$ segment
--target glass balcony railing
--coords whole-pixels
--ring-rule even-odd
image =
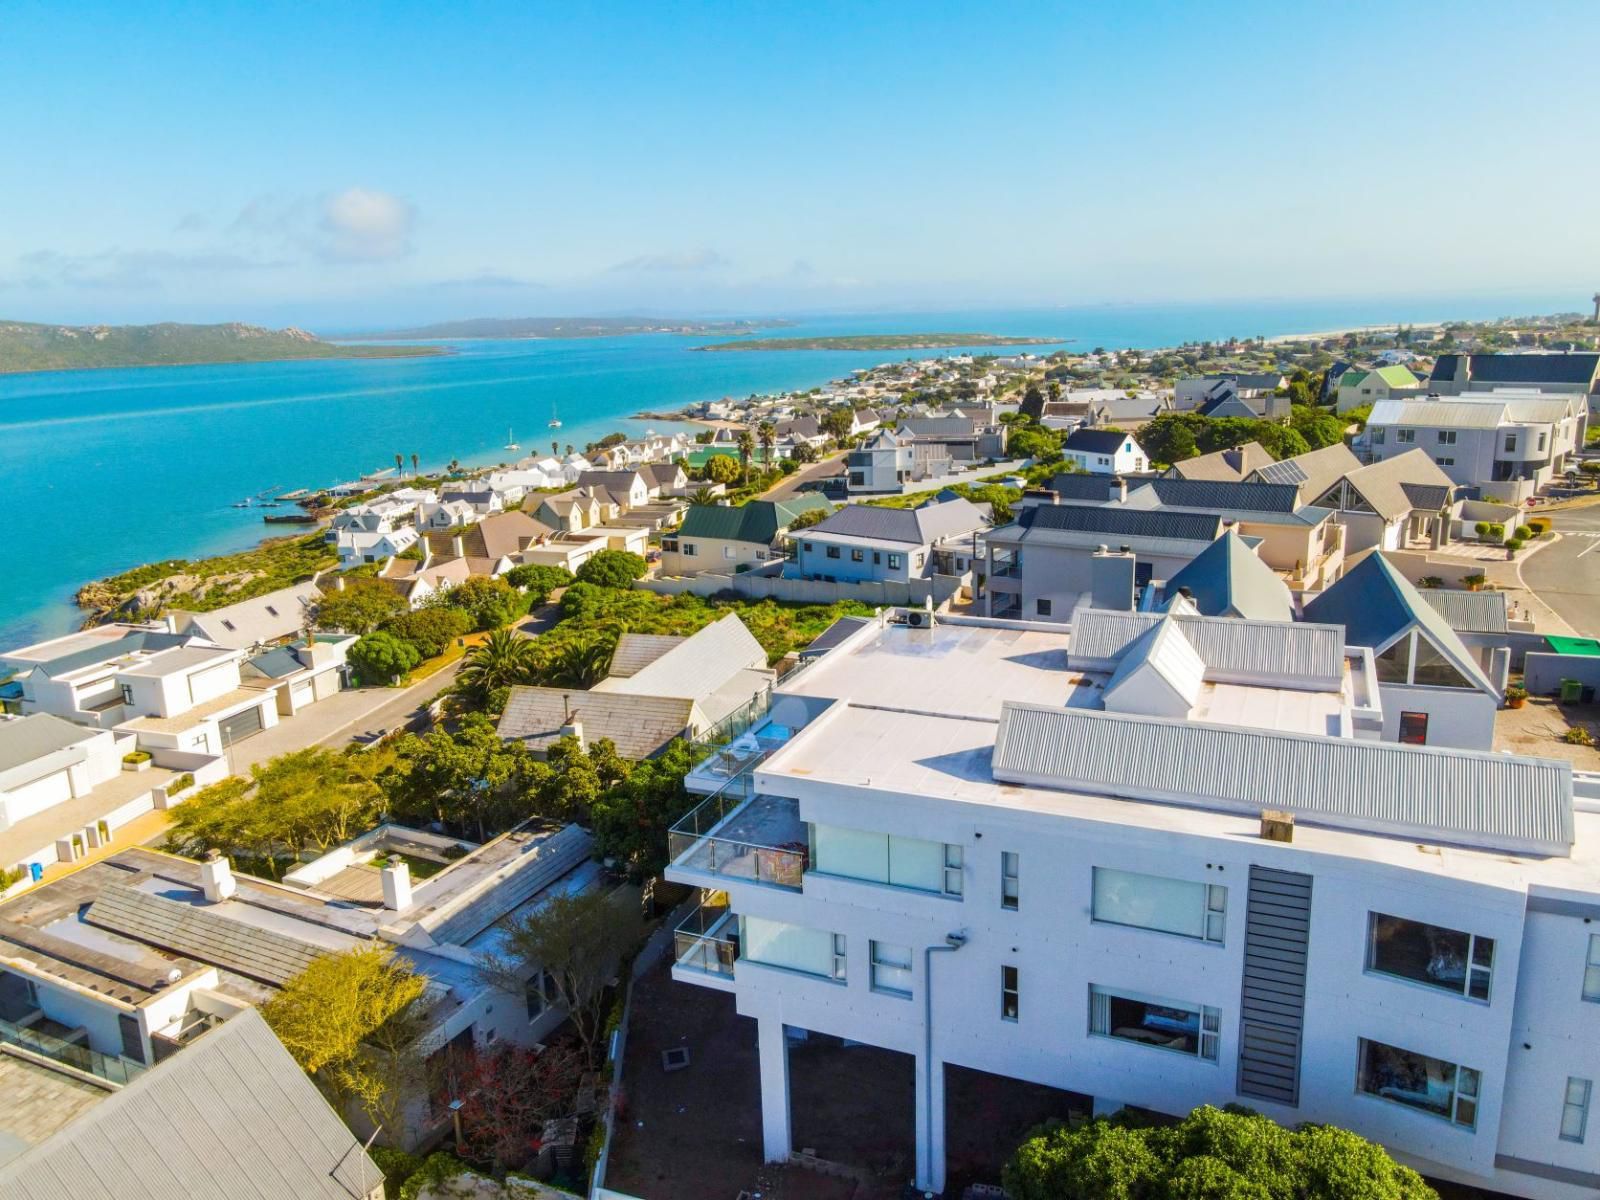
[[[144,1067],[127,1059],[104,1054],[89,1047],[6,1021],[0,1021],[0,1041],[118,1085],[125,1085],[143,1071]]]
[[[674,932],[676,965],[710,974],[732,978],[739,953],[737,917],[726,907],[701,905]]]
[[[754,794],[752,774],[740,774],[689,813],[669,830],[669,851],[673,868],[800,891],[808,857],[807,833],[795,800]]]

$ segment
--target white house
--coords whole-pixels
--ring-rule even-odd
[[[1143,473],[1149,470],[1149,460],[1133,436],[1120,431],[1080,428],[1073,431],[1061,444],[1064,460],[1091,474],[1116,475]]]
[[[341,569],[368,563],[380,562],[405,552],[418,543],[419,530],[411,525],[385,532],[367,532],[347,531],[339,534],[336,543]]]
[[[862,505],[849,505],[795,535],[795,576],[830,582],[905,582],[938,574],[961,576],[972,570],[976,553],[975,536],[988,526],[982,511],[961,496],[909,510]]]
[[[0,721],[0,835],[46,809],[90,794],[96,787],[120,776],[125,749],[110,730],[85,727],[44,712]],[[0,856],[0,867],[9,868],[13,861]]]
[[[668,879],[703,889],[703,907],[678,931],[674,978],[727,992],[755,1028],[765,1158],[786,1161],[793,1143],[788,1030],[810,1031],[897,1051],[914,1060],[915,1186],[944,1189],[949,1066],[1089,1095],[1099,1113],[1131,1105],[1180,1116],[1199,1104],[1244,1104],[1288,1125],[1319,1121],[1356,1131],[1429,1175],[1537,1200],[1578,1200],[1600,1187],[1589,1114],[1600,1049],[1589,1028],[1600,1010],[1600,817],[1576,805],[1567,762],[1379,741],[1384,715],[1369,650],[1347,646],[1339,626],[1091,612],[1060,632],[913,613],[866,622],[774,695],[772,720],[752,737],[749,773],[674,828]]]
[[[424,533],[441,532],[471,524],[478,520],[479,515],[472,505],[461,499],[448,499],[437,502],[420,504],[417,509],[416,520],[417,528]]]

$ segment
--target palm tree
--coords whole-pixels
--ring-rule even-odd
[[[453,475],[459,471],[460,467],[459,460],[452,458],[447,465],[446,469],[447,473]]]
[[[608,675],[616,647],[615,638],[603,633],[574,641],[564,648],[553,668],[549,682],[558,686],[568,686],[587,689],[593,686]]]
[[[748,482],[749,469],[750,461],[756,446],[756,440],[754,434],[748,429],[742,429],[735,440],[741,461],[743,481]]]
[[[777,438],[775,426],[769,421],[763,421],[758,425],[757,436],[763,451],[763,468],[770,470],[772,465],[773,451]]]
[[[419,474],[419,455],[415,452],[410,455],[414,478]]]
[[[458,678],[463,689],[481,700],[497,688],[531,682],[534,677],[533,641],[518,636],[508,628],[492,631],[486,641],[468,653]]]
[[[394,457],[396,464],[397,473],[403,476],[404,460],[404,455],[400,453],[396,453]]]
[[[565,452],[567,456],[572,456],[574,453],[574,447],[571,443],[565,445]]]
[[[559,442],[554,440],[551,442],[552,456],[559,456]]]
[[[690,494],[689,501],[692,506],[713,506],[716,502],[717,496],[709,486],[702,486],[697,488]]]

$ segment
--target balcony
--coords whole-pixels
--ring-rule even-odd
[[[70,1041],[40,1029],[0,1020],[0,1042],[120,1086],[127,1084],[144,1069],[141,1065],[124,1058],[104,1054],[76,1041]]]
[[[724,905],[718,906],[702,904],[674,931],[674,967],[732,981],[739,953],[737,917]]]
[[[795,800],[751,793],[753,777],[745,773],[691,811],[669,830],[669,878],[694,883],[709,875],[719,882],[756,883],[799,891],[808,862],[807,832]]]

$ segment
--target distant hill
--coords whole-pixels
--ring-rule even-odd
[[[940,333],[935,332],[882,335],[853,335],[820,337],[753,339],[709,344],[695,348],[704,351],[846,350],[884,350],[1022,346],[1058,344],[1061,339],[960,332]]]
[[[157,365],[179,365],[311,359],[393,357],[441,353],[433,347],[380,347],[336,345],[297,328],[274,330],[243,324],[195,325],[172,323],[136,326],[70,326],[0,321],[0,373]]]
[[[758,329],[788,326],[789,322],[775,320],[758,322],[741,320],[708,322],[634,317],[541,317],[537,318],[488,318],[454,321],[398,330],[340,335],[344,340],[361,341],[443,339],[586,338],[654,333],[703,334],[742,334]]]

